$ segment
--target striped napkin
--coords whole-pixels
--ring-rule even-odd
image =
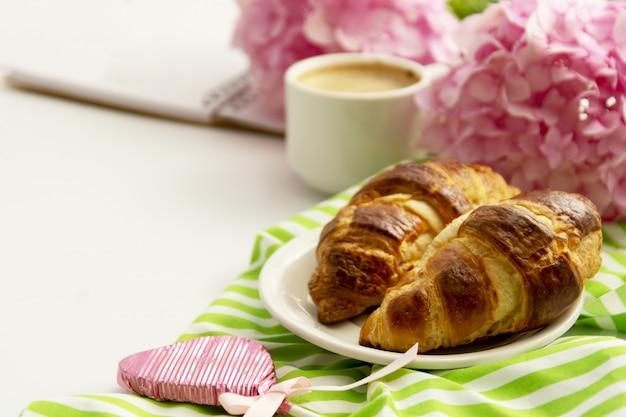
[[[427,416],[626,416],[626,223],[611,223],[604,226],[603,264],[599,273],[586,284],[583,310],[575,326],[567,333],[546,347],[496,362],[452,370],[425,371],[401,369],[369,385],[345,392],[313,392],[290,399],[296,405],[289,414],[294,416],[367,417],[378,415],[404,417]],[[209,335],[237,335],[258,340],[268,349],[274,361],[278,379],[283,380],[304,376],[314,385],[345,385],[364,378],[381,367],[329,352],[302,339],[287,330],[270,316],[259,297],[258,278],[265,261],[280,247],[298,235],[327,223],[356,190],[356,186],[289,219],[260,232],[256,239],[249,267],[188,328],[178,341]],[[158,402],[131,394],[90,394],[35,401],[24,410],[22,417],[113,417],[161,417],[227,416],[221,407]],[[111,369],[111,379],[115,378],[116,369]]]

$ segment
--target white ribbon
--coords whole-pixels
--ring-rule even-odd
[[[309,380],[305,377],[301,377],[290,379],[274,385],[268,391],[261,395],[253,396],[248,396],[232,393],[223,393],[219,395],[218,399],[223,408],[231,415],[244,415],[244,417],[271,417],[277,412],[286,398],[306,394],[312,391],[343,391],[352,389],[376,380],[385,376],[403,367],[412,361],[418,353],[418,344],[416,343],[413,347],[391,363],[368,376],[351,384],[340,386],[312,386]]]

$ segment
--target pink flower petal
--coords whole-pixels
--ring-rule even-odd
[[[551,84],[550,75],[550,71],[549,67],[540,63],[536,63],[526,68],[525,77],[532,92],[542,92],[548,89]]]
[[[505,88],[506,94],[509,100],[514,101],[521,101],[529,99],[531,94],[531,89],[529,83],[523,76],[515,75],[505,78]]]
[[[616,44],[622,46],[626,45],[626,9],[617,14],[613,27],[612,38]]]
[[[485,73],[479,73],[470,79],[467,85],[467,91],[471,96],[480,102],[487,103],[495,99],[498,93],[500,81],[495,76]]]
[[[323,9],[314,9],[307,17],[303,25],[303,32],[307,39],[311,42],[321,46],[329,45],[334,41],[332,28],[328,25]]]

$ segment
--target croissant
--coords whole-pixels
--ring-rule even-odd
[[[317,265],[308,283],[309,293],[318,310],[319,320],[324,323],[331,323],[355,317],[369,308],[380,304],[387,289],[396,284],[400,276],[404,275],[421,256],[437,234],[453,219],[479,205],[493,203],[519,193],[518,189],[508,185],[502,177],[486,166],[462,164],[451,160],[435,160],[422,163],[408,163],[400,164],[368,181],[322,230],[316,251]]]
[[[392,351],[405,351],[419,341],[419,352],[461,345],[495,335],[521,332],[539,328],[552,322],[577,300],[583,289],[584,283],[598,271],[601,262],[600,251],[602,243],[601,220],[596,208],[587,198],[575,193],[543,190],[526,192],[495,205],[482,206],[457,219],[441,232],[417,266],[405,275],[399,284],[387,292],[380,307],[369,316],[360,332],[359,344]]]

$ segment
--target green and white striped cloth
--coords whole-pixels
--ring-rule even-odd
[[[292,413],[305,408],[310,416],[399,416],[403,417],[476,416],[626,416],[626,270],[626,223],[613,223],[604,225],[603,264],[601,270],[586,286],[584,308],[575,326],[565,335],[546,347],[497,362],[460,369],[443,371],[423,371],[402,369],[366,386],[343,392],[314,392],[290,399],[297,405]],[[237,335],[258,340],[268,349],[274,361],[279,381],[304,376],[314,385],[343,385],[362,379],[380,367],[325,351],[288,331],[270,316],[259,298],[258,278],[265,261],[278,249],[297,235],[327,223],[356,190],[356,186],[258,234],[253,250],[250,267],[190,325],[179,341],[210,335]],[[131,394],[93,394],[34,401],[23,412],[22,417],[159,417],[226,416],[225,411],[219,407],[159,402]]]

